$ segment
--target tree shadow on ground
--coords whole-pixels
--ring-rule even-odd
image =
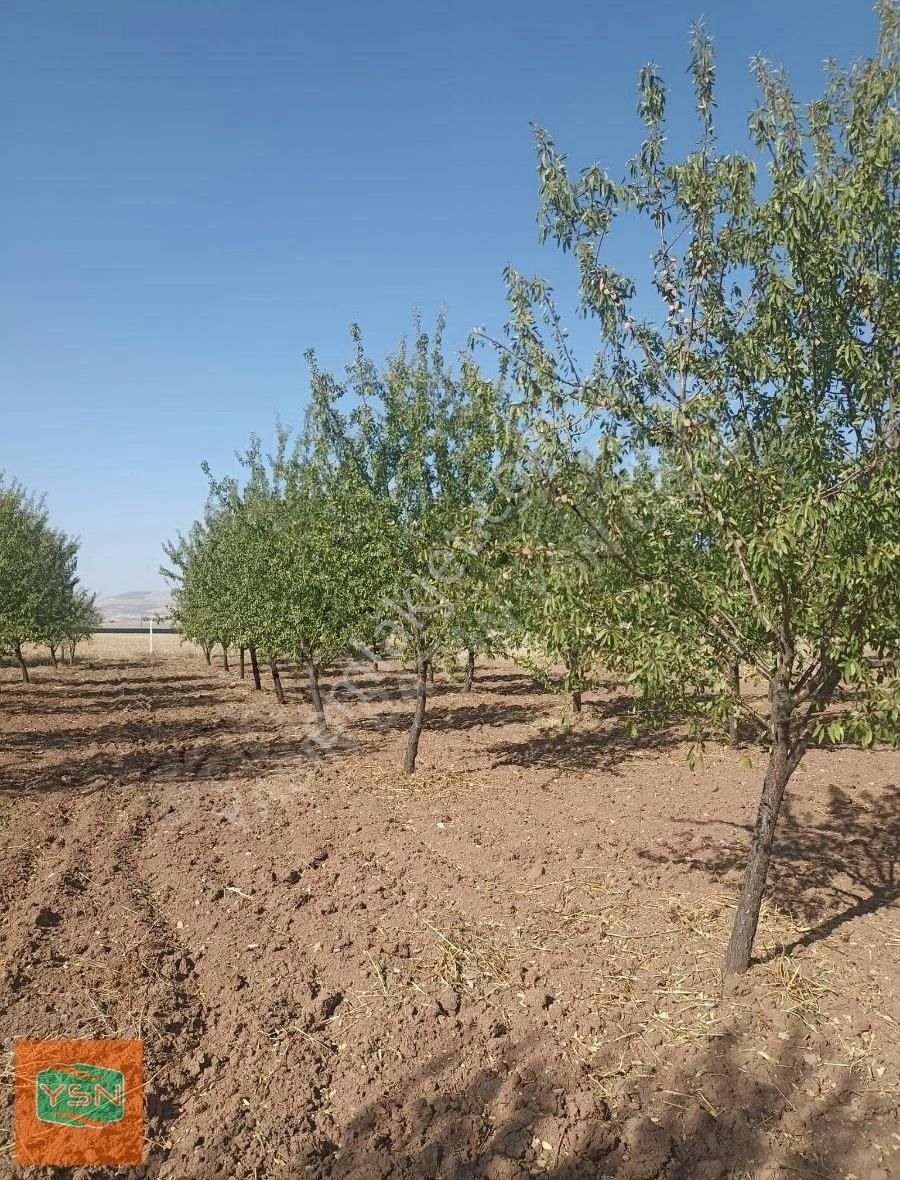
[[[411,694],[405,694],[404,681],[410,679],[409,675],[390,669],[383,669],[376,673],[369,667],[361,665],[348,665],[342,668],[329,669],[319,675],[320,690],[326,702],[354,703],[385,702],[404,699],[405,695],[414,695],[414,688]],[[284,685],[289,694],[295,692],[305,701],[311,702],[307,670],[302,666],[289,661],[282,661],[278,666]]]
[[[665,749],[677,741],[674,723],[666,729],[646,732],[639,740],[626,736],[623,725],[620,732],[594,732],[587,728],[595,718],[623,717],[632,713],[635,699],[625,693],[605,700],[584,702],[584,715],[581,728],[559,726],[538,735],[491,748],[493,752],[506,751],[506,756],[496,764],[584,769],[598,765],[598,757],[607,751],[610,765],[631,750]],[[448,732],[538,723],[552,721],[562,699],[526,677],[501,675],[493,678],[502,684],[498,689],[476,685],[471,694],[448,682],[429,685],[424,732]],[[363,730],[398,731],[409,729],[415,696],[415,684],[408,678],[389,695],[367,697],[364,689],[355,697],[347,696],[359,703],[374,703],[388,698],[405,708],[380,711],[355,723]],[[530,703],[506,702],[494,699],[502,693],[506,697],[506,685],[511,680],[514,685],[511,696],[530,697]]]
[[[484,694],[496,694],[506,696],[542,696],[549,697],[553,695],[544,685],[535,678],[525,673],[510,673],[485,670],[480,672],[476,670],[476,674],[471,691],[471,695]],[[461,669],[449,683],[456,692],[466,693],[464,675]]]
[[[413,669],[386,669],[376,674],[363,668],[361,676],[354,667],[322,677],[323,688],[336,700],[368,703],[389,702],[414,702],[416,695],[416,677]],[[429,704],[435,700],[464,698],[470,700],[477,700],[478,692],[477,686],[471,694],[465,692],[464,685],[440,674],[433,682],[429,682],[427,692]],[[505,690],[501,688],[481,690],[506,695]]]
[[[573,771],[601,770],[612,774],[625,761],[649,753],[660,753],[688,743],[682,727],[677,720],[633,736],[625,719],[633,709],[634,699],[624,693],[590,708],[591,716],[586,716],[573,726],[556,725],[529,736],[491,745],[489,749],[495,767],[507,765]]]
[[[480,1060],[488,1063],[473,1073],[451,1052],[445,1052],[411,1075],[402,1094],[393,1090],[363,1106],[351,1120],[320,1139],[306,1173],[331,1180],[494,1180],[538,1175],[554,1180],[713,1180],[760,1175],[806,1179],[868,1173],[878,1160],[866,1136],[874,1134],[873,1101],[865,1097],[849,1105],[850,1078],[839,1086],[819,1086],[809,1049],[807,1027],[798,1019],[765,1057],[748,1052],[747,1042],[732,1031],[693,1046],[676,1047],[651,1070],[639,1070],[614,1094],[602,1081],[611,1076],[598,1061],[589,1069],[564,1061],[550,1043],[486,1044]]]
[[[39,662],[35,664],[28,660],[29,668],[37,667],[54,672],[71,671],[78,673],[87,670],[94,672],[107,672],[121,671],[130,673],[139,668],[161,668],[165,662],[164,658],[156,658],[148,654],[129,657],[119,657],[99,658],[84,654],[76,656],[75,665],[61,664],[58,669],[52,669],[48,663]],[[93,681],[86,679],[82,682],[109,684],[108,676],[100,680]],[[18,671],[18,664],[6,666]]]
[[[768,880],[770,895],[779,908],[800,916],[811,927],[790,945],[773,949],[770,957],[821,941],[846,923],[900,901],[900,794],[894,784],[879,792],[867,789],[851,792],[831,784],[824,815],[804,816],[790,797],[786,798],[776,832],[774,852]],[[716,881],[739,876],[745,865],[753,825],[699,820],[672,820],[680,832],[659,851],[642,851],[641,858],[657,863],[670,863],[672,859],[687,861]],[[730,830],[732,838],[716,841],[697,834],[709,828]]]
[[[109,693],[91,692],[78,692],[74,685],[59,693],[45,694],[41,688],[39,697],[20,696],[15,702],[8,696],[4,697],[0,716],[17,717],[28,717],[38,714],[48,717],[74,716],[91,714],[104,715],[126,712],[137,715],[148,709],[213,708],[222,705],[221,691],[214,683],[195,687],[148,689],[144,686],[130,687],[128,691],[116,690]],[[98,732],[98,727],[90,726],[88,733]],[[57,730],[57,734],[67,734],[66,730]]]
[[[390,663],[383,663],[376,673],[368,664],[348,663],[325,671],[320,678],[323,694],[342,702],[374,703],[396,701],[414,701],[416,690],[415,669]],[[428,684],[428,700],[448,698],[471,700],[474,704],[484,695],[544,697],[550,703],[557,697],[534,678],[518,673],[485,672],[477,677],[470,692],[466,689],[464,673],[459,669],[455,674],[438,669],[434,681]],[[306,669],[292,661],[283,661],[278,663],[283,678],[293,683],[308,697]]]
[[[100,789],[112,783],[149,788],[157,784],[262,777],[287,763],[316,768],[359,744],[335,734],[320,740],[313,734],[282,733],[272,719],[227,717],[213,711],[222,704],[221,694],[202,691],[216,683],[197,679],[185,687],[175,680],[128,678],[121,691],[110,695],[105,691],[80,694],[78,684],[59,691],[61,700],[74,693],[85,706],[78,712],[90,714],[95,707],[109,716],[103,724],[90,721],[43,730],[38,720],[54,713],[54,705],[39,688],[24,686],[18,700],[25,720],[0,735],[0,754],[7,754],[6,765],[0,768],[0,794],[57,792],[68,794],[87,789]]]
[[[0,768],[0,794],[38,793],[57,792],[68,795],[85,790],[104,789],[112,783],[144,789],[186,782],[206,782],[260,779],[291,765],[313,770],[338,757],[351,747],[344,743],[325,746],[313,740],[260,736],[259,727],[230,726],[217,736],[198,740],[196,727],[169,724],[154,740],[149,738],[138,748],[121,752],[114,748],[73,755],[49,766],[21,764]],[[128,744],[127,734],[122,734],[122,741]]]
[[[538,715],[533,707],[524,705],[492,703],[480,705],[439,705],[431,704],[426,713],[424,733],[462,731],[485,727],[494,727],[532,722]],[[409,709],[380,712],[357,722],[358,727],[364,730],[390,731],[408,729],[412,720]]]

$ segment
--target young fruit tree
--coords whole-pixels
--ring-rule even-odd
[[[172,622],[183,637],[196,643],[208,654],[216,643],[226,643],[230,635],[234,585],[226,565],[225,554],[231,521],[225,513],[209,508],[202,522],[194,522],[186,535],[179,534],[175,542],[166,542],[163,547],[168,564],[159,571],[172,583]]]
[[[29,672],[23,649],[25,643],[45,644],[55,649],[76,628],[93,625],[95,614],[92,597],[79,588],[76,574],[78,541],[52,528],[43,501],[32,496],[16,482],[5,480],[0,472],[0,651],[9,651],[20,666],[23,680],[30,681]]]
[[[526,470],[519,468],[518,477],[519,492],[509,498],[509,509],[495,528],[496,544],[506,558],[497,572],[494,587],[496,610],[513,657],[551,690],[565,697],[564,716],[581,714],[583,693],[594,684],[599,661],[608,647],[609,620],[621,576],[615,564],[598,559],[594,535],[540,479],[528,479]]]
[[[319,451],[331,452],[336,464],[353,469],[367,494],[369,530],[383,538],[384,550],[377,600],[376,638],[415,662],[416,702],[404,758],[404,771],[414,771],[426,710],[429,674],[438,655],[451,653],[466,629],[455,609],[463,601],[457,590],[466,575],[465,553],[455,541],[483,504],[496,461],[499,387],[484,378],[469,359],[455,372],[445,361],[442,350],[443,320],[439,322],[430,338],[417,322],[413,345],[403,342],[381,369],[364,353],[358,328],[352,329],[357,352],[342,383],[319,369],[314,354],[308,354],[312,371],[309,431],[319,439]]]
[[[258,450],[250,450],[244,460],[250,472],[248,488],[268,488],[267,503],[257,505],[258,584],[253,600],[264,599],[266,612],[260,646],[272,656],[285,655],[296,661],[305,674],[316,718],[317,733],[322,740],[328,727],[320,678],[327,667],[359,645],[373,625],[373,604],[385,555],[380,532],[368,511],[368,498],[355,470],[344,463],[329,462],[320,451],[317,438],[303,436],[289,449],[287,433],[281,432],[277,451],[264,462]],[[253,505],[245,492],[245,511]]]
[[[68,653],[69,665],[74,664],[77,645],[90,638],[94,630],[100,627],[103,621],[102,615],[95,603],[95,595],[77,587],[72,598],[61,629],[63,650],[68,644]]]
[[[699,26],[693,33],[691,64],[699,131],[695,149],[680,161],[665,158],[665,87],[653,65],[641,71],[639,109],[647,133],[624,181],[614,181],[598,163],[573,176],[547,133],[537,132],[542,232],[578,259],[580,312],[597,323],[603,344],[588,372],[581,372],[547,285],[508,271],[511,320],[504,350],[521,396],[519,425],[532,468],[594,535],[599,553],[619,566],[627,585],[619,606],[631,612],[630,642],[619,625],[617,637],[637,679],[665,677],[674,636],[684,679],[706,684],[723,659],[742,665],[766,688],[764,724],[769,754],[725,967],[735,973],[748,968],[785,788],[812,742],[897,740],[900,705],[897,659],[900,620],[900,410],[898,395],[900,175],[898,5],[881,2],[877,52],[844,70],[829,66],[823,95],[801,111],[782,73],[759,59],[752,63],[761,98],[749,121],[751,149],[743,154],[719,150],[714,123],[714,64],[709,39]],[[621,219],[642,221],[656,244],[644,283],[607,264],[607,241]],[[620,489],[637,467],[655,473],[658,509],[634,515]]]
[[[240,458],[247,479],[210,480],[210,493],[203,522],[196,522],[187,535],[164,547],[170,565],[162,572],[173,581],[174,618],[181,633],[208,648],[217,643],[249,650],[258,688],[257,652],[268,663],[279,704],[287,703],[278,663],[284,657],[296,661],[307,677],[320,737],[327,728],[320,678],[323,668],[354,646],[372,628],[372,606],[382,546],[353,471],[341,466],[328,466],[303,439],[291,450],[287,433],[280,431],[275,455],[265,456],[256,440]]]

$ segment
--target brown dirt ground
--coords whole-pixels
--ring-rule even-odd
[[[900,935],[898,754],[839,749],[811,753],[792,783],[752,972],[724,989],[719,969],[761,776],[762,754],[710,745],[701,764],[689,770],[684,736],[674,729],[630,740],[623,729],[628,698],[614,687],[588,697],[585,714],[572,729],[559,725],[559,703],[509,664],[484,669],[472,695],[439,675],[416,776],[407,781],[396,771],[409,711],[400,670],[353,674],[368,699],[355,700],[347,677],[330,679],[332,715],[342,713],[342,738],[323,751],[311,740],[310,707],[290,676],[288,707],[171,642],[154,658],[98,641],[73,669],[37,668],[30,688],[0,669],[0,878],[4,1099],[0,1106],[0,1175],[88,1176],[86,1169],[16,1169],[10,1139],[12,1048],[15,1037],[141,1037],[146,1044],[146,1165],[109,1174],[201,1180],[250,1177],[397,1180],[529,1177],[724,1180],[900,1177]]]

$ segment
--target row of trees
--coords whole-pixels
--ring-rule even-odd
[[[595,164],[575,176],[547,133],[537,132],[542,234],[575,256],[579,280],[579,314],[595,323],[601,346],[589,367],[579,366],[551,290],[544,282],[507,271],[510,320],[501,339],[475,334],[499,359],[496,380],[485,377],[470,354],[453,370],[442,357],[440,332],[417,335],[379,370],[359,344],[343,383],[320,371],[312,354],[310,412],[302,439],[265,459],[256,445],[245,455],[246,481],[212,481],[206,518],[168,549],[179,625],[202,642],[261,649],[270,661],[287,654],[307,666],[320,727],[326,725],[317,675],[324,664],[350,651],[397,652],[415,665],[417,694],[404,765],[412,771],[425,714],[430,667],[451,653],[508,650],[570,693],[573,711],[600,667],[612,668],[634,684],[636,705],[651,719],[686,709],[698,731],[747,723],[768,746],[769,758],[726,967],[739,972],[749,963],[779,812],[788,781],[813,741],[898,741],[900,604],[900,411],[898,407],[900,142],[897,4],[883,2],[878,52],[843,72],[832,66],[823,95],[802,112],[781,73],[754,61],[761,99],[750,121],[751,151],[723,155],[715,138],[714,60],[703,28],[694,30],[691,61],[698,125],[696,148],[680,161],[666,159],[664,83],[652,66],[641,74],[639,108],[647,134],[622,181]],[[645,283],[606,264],[609,238],[628,220],[644,221],[657,241]],[[759,707],[739,689],[742,668],[766,688],[767,707]]]
[[[277,660],[287,657],[305,669],[321,735],[328,725],[318,679],[324,666],[351,651],[375,661],[389,652],[410,660],[416,670],[417,702],[405,758],[406,770],[413,771],[424,720],[428,684],[435,662],[461,646],[474,652],[489,643],[486,631],[478,632],[472,592],[477,576],[460,541],[489,498],[500,442],[499,385],[484,379],[470,362],[457,374],[446,365],[442,350],[442,323],[431,338],[417,324],[414,339],[389,358],[382,372],[364,352],[358,330],[353,331],[356,355],[342,384],[321,370],[311,353],[311,396],[306,431],[293,445],[282,430],[275,453],[266,457],[255,442],[241,458],[246,479],[210,480],[210,495],[204,519],[164,549],[169,562],[163,572],[173,580],[174,618],[182,633],[209,649],[216,644],[248,651],[258,687],[258,654],[269,665],[280,701],[284,700]]]
[[[92,595],[79,586],[76,572],[78,541],[51,527],[44,502],[28,492],[18,482],[7,480],[0,471],[0,653],[17,661],[25,681],[29,681],[29,672],[23,648],[28,643],[48,646],[52,662],[56,665],[60,654],[73,662],[76,647],[101,621]]]

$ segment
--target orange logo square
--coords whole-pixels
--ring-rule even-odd
[[[16,1163],[23,1165],[141,1164],[143,1160],[143,1049],[141,1041],[119,1040],[19,1040],[15,1046],[15,1080],[14,1127]]]

